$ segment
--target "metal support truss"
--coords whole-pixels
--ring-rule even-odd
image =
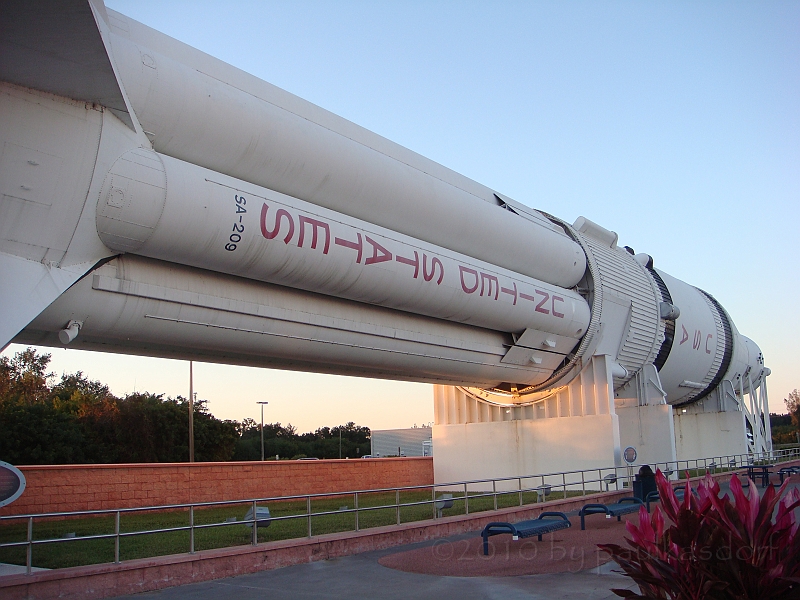
[[[727,380],[723,382],[721,395],[734,398],[743,414],[745,422],[748,449],[751,454],[758,455],[772,454],[772,443],[766,377],[761,377],[756,386],[749,375],[738,380],[738,389],[734,389],[733,384]]]

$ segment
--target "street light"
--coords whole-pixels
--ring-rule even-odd
[[[194,437],[193,418],[195,394],[193,390],[193,361],[190,360],[189,369],[190,384],[189,395],[189,462],[194,462]]]
[[[261,405],[261,461],[265,461],[264,448],[264,435],[263,431],[264,417],[264,405],[267,405],[269,403],[266,401],[259,401],[256,403]]]

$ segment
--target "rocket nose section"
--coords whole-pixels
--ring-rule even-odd
[[[759,346],[751,339],[740,334],[743,345],[746,351],[746,355],[747,365],[746,372],[754,385],[758,385],[763,379],[771,374],[771,370],[765,366],[765,362],[763,354]]]

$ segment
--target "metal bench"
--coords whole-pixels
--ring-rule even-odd
[[[567,516],[561,512],[543,512],[535,519],[523,521],[516,524],[504,522],[492,522],[485,526],[481,534],[483,541],[483,547],[484,555],[488,555],[488,538],[493,535],[508,533],[512,535],[513,540],[530,537],[537,535],[540,542],[544,534],[571,527],[571,524]]]
[[[658,490],[652,491],[647,494],[644,500],[646,504],[648,513],[650,512],[650,506],[651,502],[660,501],[660,496]]]
[[[621,519],[621,515],[638,511],[640,506],[645,505],[640,499],[633,497],[624,497],[616,503],[610,504],[606,504],[592,503],[584,505],[579,512],[581,520],[581,530],[585,530],[585,516],[591,514],[605,514],[607,519],[616,516],[619,522]]]

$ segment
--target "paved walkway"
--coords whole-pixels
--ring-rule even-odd
[[[24,574],[26,571],[26,567],[12,564],[0,563],[0,577],[8,575]],[[36,567],[32,567],[32,571],[44,571],[48,569],[45,569]]]
[[[426,542],[331,560],[293,566],[269,571],[121,597],[130,600],[262,600],[266,598],[277,600],[298,600],[322,597],[333,600],[355,600],[363,598],[380,598],[384,600],[462,600],[466,598],[549,600],[572,598],[583,598],[590,600],[617,598],[610,588],[633,588],[632,580],[611,571],[617,567],[614,563],[576,573],[566,573],[505,577],[445,577],[410,573],[384,567],[377,562],[382,556],[432,545],[436,542]],[[475,532],[447,538],[454,543],[476,536]]]
[[[357,600],[363,598],[380,598],[384,600],[462,600],[466,598],[549,600],[578,598],[596,600],[619,598],[610,589],[615,588],[636,589],[632,580],[616,572],[618,568],[614,562],[577,572],[501,577],[449,577],[406,572],[382,566],[378,559],[388,555],[443,543],[442,539],[334,559],[293,566],[274,570],[120,597],[129,600],[260,600],[267,598],[278,600],[299,600],[323,597],[333,600]],[[472,532],[445,539],[455,545],[479,534]],[[730,494],[728,483],[722,483],[721,492]]]

